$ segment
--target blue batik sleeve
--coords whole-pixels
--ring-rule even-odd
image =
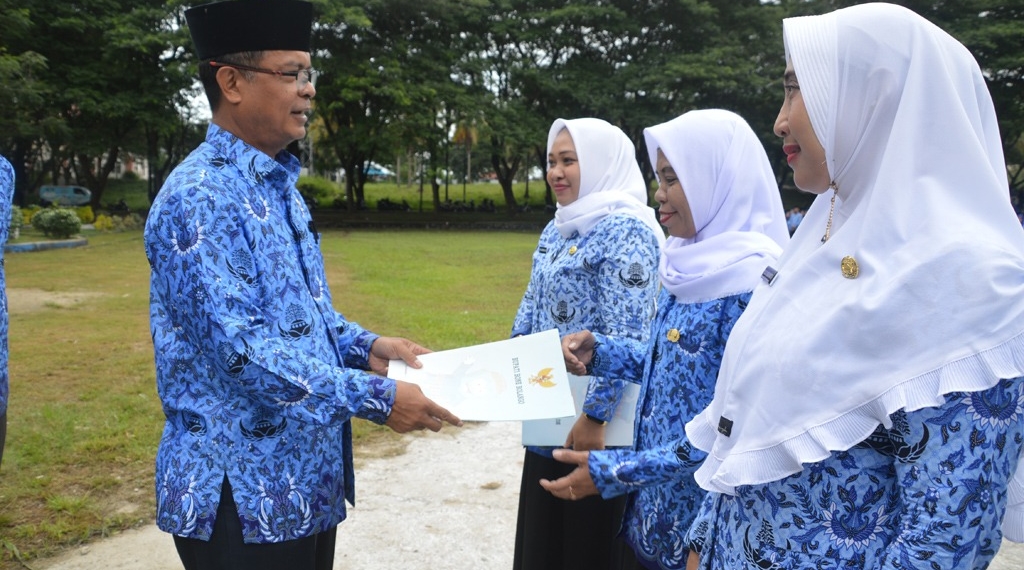
[[[336,313],[338,337],[338,354],[342,355],[345,365],[352,368],[369,369],[369,356],[372,345],[380,336],[363,328],[355,322],[347,321],[341,313]]]
[[[708,454],[691,445],[685,437],[672,445],[638,451],[630,449],[612,449],[590,452],[588,466],[590,474],[602,497],[608,499],[648,486],[677,483],[690,478]]]
[[[594,332],[595,342],[595,347],[590,367],[591,374],[601,377],[625,378],[638,383],[643,372],[647,350],[647,345],[633,338],[614,337]]]

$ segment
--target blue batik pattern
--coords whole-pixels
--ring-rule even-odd
[[[543,231],[534,254],[530,281],[516,315],[511,334],[515,336],[557,329],[561,335],[586,329],[593,331],[646,342],[658,288],[657,266],[659,253],[658,240],[650,228],[634,216],[618,214],[605,217],[584,237],[577,232],[564,239],[551,221]],[[614,414],[627,378],[593,377],[582,410],[595,417],[609,421]],[[531,447],[534,451],[550,455],[550,451]]]
[[[684,425],[711,402],[727,338],[750,298],[750,293],[699,303],[681,304],[666,290],[662,290],[648,345],[598,334],[595,373],[619,377],[636,378],[642,369],[642,385],[634,431],[634,448],[590,452],[589,471],[602,496],[608,498],[629,493],[622,533],[641,562],[649,569],[685,569],[689,550],[685,538],[705,494],[693,478],[693,473],[707,455],[690,445],[684,429]]]
[[[14,191],[15,175],[13,168],[6,158],[0,156],[0,415],[6,414],[9,395],[8,368],[8,333],[9,321],[7,300],[3,251],[3,246],[7,241],[9,234],[12,203]]]
[[[265,543],[298,538],[333,528],[346,516],[345,500],[354,501],[350,418],[355,415],[383,424],[394,401],[394,381],[367,373],[369,349],[377,337],[334,311],[312,218],[295,186],[300,164],[284,151],[273,159],[212,124],[204,142],[174,170],[152,206],[145,230],[145,247],[151,267],[151,327],[155,350],[157,386],[167,420],[156,458],[157,523],[162,530],[182,536],[209,539],[224,477],[230,479],[246,542]]]
[[[800,473],[769,484],[737,487],[735,496],[708,493],[687,539],[701,555],[701,568],[720,570],[761,569],[898,569],[905,570],[986,569],[1003,540],[1000,525],[1007,505],[1007,486],[1016,470],[1024,439],[1024,378],[1004,380],[986,391],[948,394],[941,406],[891,414],[892,428],[879,427],[869,438],[848,451],[834,452],[823,461],[806,466]]]

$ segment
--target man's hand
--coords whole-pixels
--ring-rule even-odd
[[[427,354],[431,351],[407,339],[398,337],[378,337],[371,346],[371,351],[368,359],[371,370],[378,375],[387,376],[389,361],[401,359],[410,366],[417,369],[423,367],[416,355]]]
[[[582,376],[587,375],[587,367],[592,361],[594,348],[596,340],[593,334],[588,330],[584,330],[564,336],[561,340],[564,361],[568,372],[575,375]]]
[[[399,433],[405,433],[413,430],[426,429],[436,432],[440,430],[445,422],[460,428],[463,424],[458,417],[425,396],[418,385],[402,381],[396,381],[396,391],[394,403],[391,413],[386,422],[386,426]]]
[[[575,501],[589,496],[598,494],[598,490],[590,475],[588,466],[589,452],[581,452],[558,449],[553,451],[554,459],[563,463],[576,464],[577,468],[568,475],[553,481],[544,479],[540,479],[540,485],[555,497],[563,499]]]

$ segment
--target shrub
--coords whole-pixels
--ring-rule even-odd
[[[105,214],[99,214],[96,218],[94,222],[94,228],[98,231],[103,231],[105,232],[114,230],[114,220],[109,216]]]
[[[24,214],[19,206],[13,205],[11,211],[10,230],[14,230],[19,229],[24,225]]]
[[[145,224],[145,219],[138,214],[132,213],[125,216],[112,216],[112,230],[118,232],[135,230],[143,228]]]
[[[63,208],[49,208],[40,210],[33,215],[31,221],[33,227],[43,232],[44,235],[61,239],[66,239],[79,233],[81,228],[81,221],[74,210]]]
[[[31,224],[32,217],[39,211],[43,208],[37,204],[32,204],[22,210],[23,216],[23,226]]]
[[[49,225],[49,218],[52,214],[53,209],[38,209],[31,213],[30,223],[33,227],[41,231],[45,232],[44,227]]]
[[[328,204],[332,202],[338,192],[335,184],[323,178],[309,177],[303,176],[296,182],[296,187],[308,204],[312,201],[315,204]]]
[[[90,205],[84,205],[86,206],[77,207],[75,211],[80,220],[82,224],[90,224],[95,220],[95,216],[93,211]]]

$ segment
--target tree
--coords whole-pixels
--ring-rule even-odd
[[[27,8],[17,6],[12,0],[0,0],[0,37],[5,38],[4,45],[0,46],[0,106],[6,111],[0,118],[0,153],[9,158],[15,171],[16,183],[15,201],[24,206],[26,191],[38,183],[37,177],[28,166],[42,161],[42,143],[48,133],[58,133],[62,125],[42,110],[51,90],[41,78],[46,68],[46,58],[40,54],[27,49],[25,45],[26,38],[31,35],[31,20]]]
[[[19,14],[27,24],[25,32],[4,38],[6,49],[13,53],[34,54],[47,65],[33,68],[43,88],[28,117],[38,118],[40,128],[21,138],[16,156],[33,172],[58,178],[71,178],[93,190],[93,207],[99,207],[107,180],[124,149],[145,153],[142,134],[146,128],[177,123],[179,105],[193,79],[180,66],[171,70],[169,64],[178,63],[188,37],[168,24],[169,10],[164,0],[84,0],[73,3],[6,0],[4,14]]]
[[[466,34],[460,33],[466,21],[471,21],[479,7],[478,3],[447,0],[424,2],[409,0],[378,0],[374,2],[352,2],[333,0],[327,4],[316,33],[317,62],[327,73],[318,86],[316,112],[322,122],[325,138],[316,145],[331,150],[346,173],[346,196],[350,208],[362,206],[367,165],[381,155],[412,146],[429,155],[433,172],[440,170],[439,153],[449,136],[442,118],[454,116],[450,102],[458,97],[459,87],[451,79],[453,67]]]

